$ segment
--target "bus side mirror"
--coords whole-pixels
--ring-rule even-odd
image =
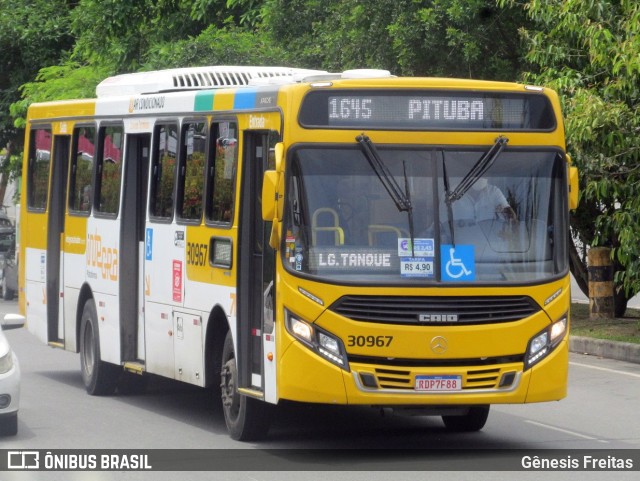
[[[280,174],[274,170],[268,170],[264,173],[264,177],[262,181],[262,219],[266,222],[271,222],[275,219],[279,219],[280,218],[279,214],[281,209],[278,208],[279,200],[278,186],[280,182]]]
[[[578,175],[578,169],[575,167],[569,167],[569,207],[572,211],[578,207],[579,196]]]
[[[281,173],[283,170],[283,162],[284,150],[284,146],[282,142],[278,142],[274,147],[275,163],[275,171]]]
[[[278,208],[278,194],[277,190],[280,176],[278,172],[273,170],[269,170],[264,173],[261,202],[262,204],[262,217],[264,221],[271,222],[277,218]]]
[[[265,222],[272,222],[269,244],[272,248],[277,249],[280,241],[279,233],[280,231],[280,219],[282,218],[283,208],[282,196],[283,176],[278,172],[273,170],[269,170],[264,173],[262,193],[262,217]]]

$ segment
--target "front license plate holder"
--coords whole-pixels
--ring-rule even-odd
[[[454,392],[462,390],[462,377],[459,375],[418,375],[415,379],[415,383],[414,387],[415,391],[424,392]]]

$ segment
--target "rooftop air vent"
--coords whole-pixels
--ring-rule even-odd
[[[327,73],[323,71],[281,67],[212,66],[208,67],[187,68],[125,74],[107,78],[98,85],[96,89],[97,97],[102,97],[130,95],[187,90],[221,88],[241,87],[253,84],[283,83],[283,81],[296,82],[308,76]]]

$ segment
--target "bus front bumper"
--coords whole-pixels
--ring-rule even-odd
[[[300,344],[293,342],[283,357],[280,371],[279,398],[303,402],[351,405],[399,406],[436,405],[517,404],[558,400],[566,396],[568,369],[568,341],[566,337],[548,356],[531,368],[525,371],[521,362],[498,364],[466,366],[422,366],[414,362],[409,365],[394,365],[391,360],[380,364],[351,362],[348,372],[321,358]]]

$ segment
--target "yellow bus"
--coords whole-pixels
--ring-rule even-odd
[[[22,185],[19,301],[30,330],[48,345],[79,353],[83,382],[90,395],[124,392],[149,373],[217,390],[230,436],[241,441],[266,436],[272,407],[282,400],[343,405],[367,405],[441,416],[447,429],[472,432],[485,426],[490,404],[539,402],[563,399],[567,388],[570,287],[568,252],[569,209],[577,205],[577,173],[565,151],[564,129],[557,95],[549,89],[510,83],[429,78],[399,78],[379,70],[352,70],[339,73],[278,67],[228,67],[216,66],[119,75],[100,82],[95,99],[34,104],[29,108]]]

